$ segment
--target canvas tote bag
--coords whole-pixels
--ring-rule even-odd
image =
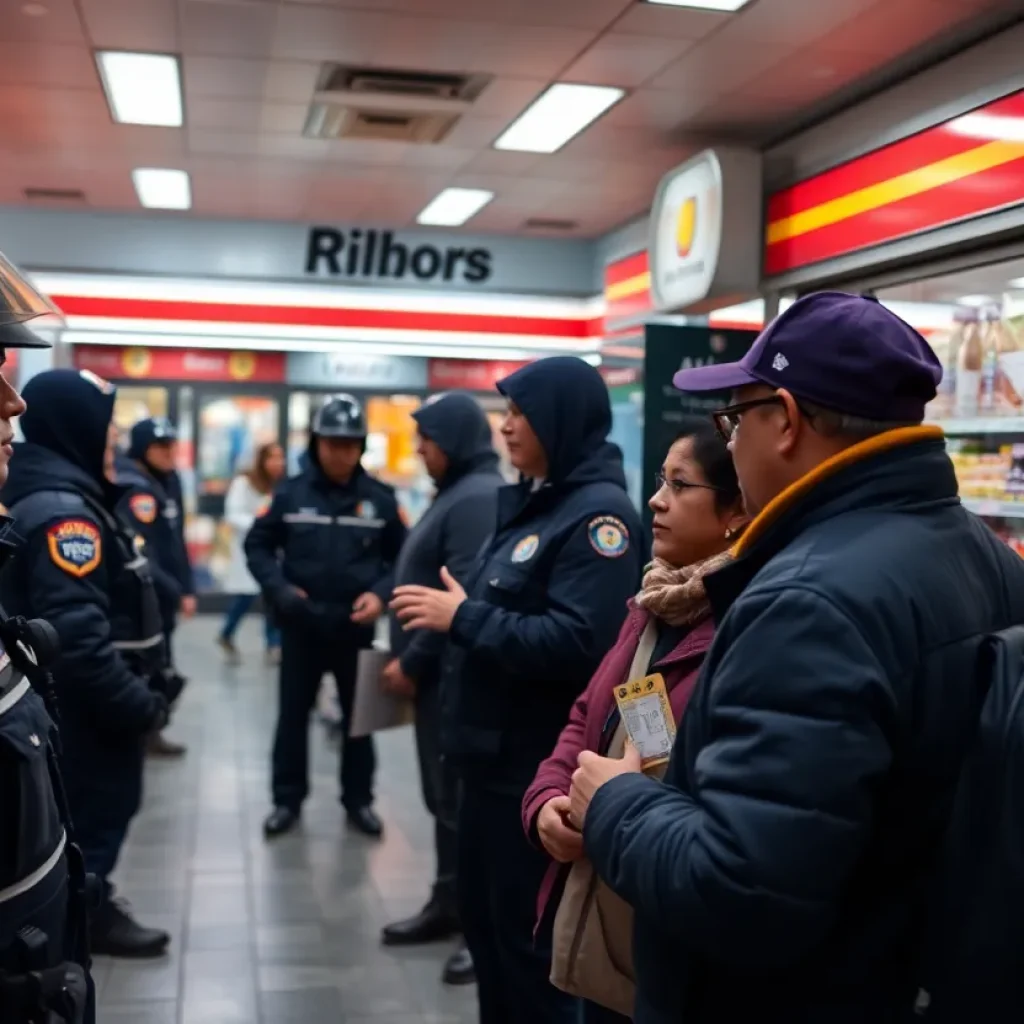
[[[633,910],[599,878],[588,860],[584,858],[572,864],[554,921],[551,983],[561,990],[602,1005],[628,1017],[632,1016],[635,997],[635,983],[633,971]],[[657,631],[652,619],[643,633],[627,678],[633,679],[645,676],[657,639]],[[607,752],[607,757],[622,758],[627,736],[621,717]],[[647,773],[661,779],[667,766],[661,765]]]

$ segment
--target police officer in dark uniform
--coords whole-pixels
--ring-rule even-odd
[[[93,950],[115,956],[142,957],[161,955],[170,939],[166,932],[139,925],[122,902],[114,900],[109,879],[142,795],[143,751],[146,737],[166,724],[169,710],[181,689],[164,673],[163,634],[155,590],[141,546],[114,513],[123,491],[114,484],[112,419],[116,389],[89,372],[58,368],[36,375],[24,387],[28,409],[20,419],[25,442],[17,445],[13,469],[0,495],[15,519],[24,546],[0,579],[0,594],[9,612],[50,621],[60,638],[62,653],[53,670],[61,717],[62,766],[68,800],[87,869],[99,881],[99,904],[90,924]]]
[[[127,519],[133,531],[144,539],[146,552],[161,608],[168,666],[173,670],[174,663],[172,641],[179,611],[186,617],[192,617],[196,610],[195,584],[184,533],[183,499],[180,478],[176,470],[177,433],[173,425],[163,417],[142,419],[132,427],[128,453],[116,456],[117,482],[127,488],[119,506],[119,514]],[[151,754],[163,757],[180,757],[186,752],[184,746],[156,732],[149,740],[148,749]]]
[[[93,1024],[94,994],[89,973],[85,870],[65,802],[56,758],[59,740],[55,724],[57,713],[46,665],[60,649],[54,631],[44,622],[12,618],[0,607],[0,1020],[7,1024],[27,1024],[40,1020],[59,1020],[74,1024]],[[49,348],[23,324],[50,311],[48,306],[0,255],[0,367],[9,348]],[[23,413],[26,405],[4,376],[0,376],[0,487],[6,481],[13,434],[11,419]],[[5,567],[18,545],[11,517],[0,515],[0,569]]]
[[[577,357],[554,357],[531,363],[497,384],[509,403],[502,429],[512,462],[524,479],[499,491],[496,527],[464,589],[447,573],[441,574],[445,590],[410,585],[396,588],[391,608],[409,629],[431,629],[449,636],[442,676],[442,747],[461,775],[462,795],[458,818],[458,897],[460,918],[477,975],[480,1024],[575,1024],[579,1010],[575,1000],[550,985],[551,921],[542,922],[535,935],[535,906],[550,859],[523,836],[520,804],[540,762],[550,754],[575,702],[617,636],[630,598],[639,585],[644,556],[641,523],[627,493],[620,451],[606,439],[612,425],[610,397],[599,373]]]
[[[308,721],[325,671],[335,676],[343,719],[340,774],[341,800],[351,825],[368,836],[381,836],[383,826],[371,807],[375,755],[372,737],[348,737],[359,651],[372,646],[375,622],[383,612],[393,586],[393,567],[406,534],[393,488],[370,476],[361,465],[367,433],[363,411],[355,398],[345,394],[328,397],[314,417],[306,460],[301,472],[278,488],[268,512],[256,520],[244,543],[249,567],[277,616],[282,632],[278,717],[273,750],[272,792],[274,808],[263,826],[268,838],[288,831],[296,824],[308,790]]]

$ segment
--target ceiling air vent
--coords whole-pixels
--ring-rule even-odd
[[[560,231],[569,231],[578,228],[578,221],[563,219],[531,218],[525,221],[523,227],[529,230]]]
[[[489,75],[461,75],[367,68],[329,64],[323,67],[304,128],[307,138],[382,140],[418,143],[435,143],[442,140],[492,79]]]
[[[79,189],[57,189],[29,187],[24,190],[24,196],[29,202],[83,204],[85,203],[85,193]]]

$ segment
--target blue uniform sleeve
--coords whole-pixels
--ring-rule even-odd
[[[381,551],[384,573],[371,589],[381,600],[386,605],[394,588],[395,580],[394,571],[401,548],[405,540],[407,533],[395,495],[391,492],[385,512],[385,521],[382,528]]]
[[[717,638],[703,685],[697,688],[702,742],[692,772],[691,795],[640,775],[620,776],[597,790],[584,822],[585,848],[599,875],[662,935],[681,937],[691,949],[737,966],[782,967],[798,962],[827,935],[846,883],[872,830],[874,796],[893,759],[887,736],[896,721],[896,701],[872,648],[849,618],[820,593],[790,589],[743,599],[724,622],[729,634]]]
[[[287,536],[287,525],[283,518],[289,503],[286,487],[281,487],[275,493],[269,509],[264,515],[256,518],[244,541],[244,549],[249,570],[261,587],[272,599],[276,599],[288,585],[282,566],[281,556]]]
[[[53,673],[61,703],[71,704],[94,721],[99,729],[113,733],[143,735],[153,726],[161,710],[161,699],[151,691],[147,681],[133,673],[112,643],[110,624],[109,584],[100,527],[86,515],[55,518],[28,538],[24,551],[28,570],[25,574],[30,592],[28,603],[38,617],[45,619],[55,628],[61,643],[61,655]]]
[[[621,554],[602,554],[591,541],[591,520],[581,522],[572,532],[556,556],[550,575],[545,612],[534,614],[510,611],[478,599],[466,599],[458,609],[449,635],[454,643],[476,654],[501,663],[508,671],[527,676],[536,672],[546,678],[562,673],[574,680],[579,679],[581,664],[595,668],[619,632],[627,601],[635,592],[640,576],[640,552],[633,537]]]
[[[152,492],[133,486],[119,504],[119,513],[135,533],[142,537],[145,546],[144,550],[161,606],[177,606],[184,592],[176,576],[165,565],[170,538],[170,529],[164,517],[160,515],[156,496]]]
[[[482,494],[456,504],[449,510],[442,525],[437,563],[439,572],[441,566],[446,566],[458,582],[464,585],[476,564],[485,541],[493,530],[496,512],[497,490],[490,495]],[[427,630],[416,630],[400,661],[403,672],[412,679],[420,679],[438,668],[448,639],[447,635]]]

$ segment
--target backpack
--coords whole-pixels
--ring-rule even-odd
[[[1000,1024],[1024,1020],[1024,626],[1016,626],[985,638],[980,649],[977,672],[982,704],[978,728],[961,770],[949,824],[939,856],[938,872],[930,899],[920,988],[914,1013],[921,1024]]]

